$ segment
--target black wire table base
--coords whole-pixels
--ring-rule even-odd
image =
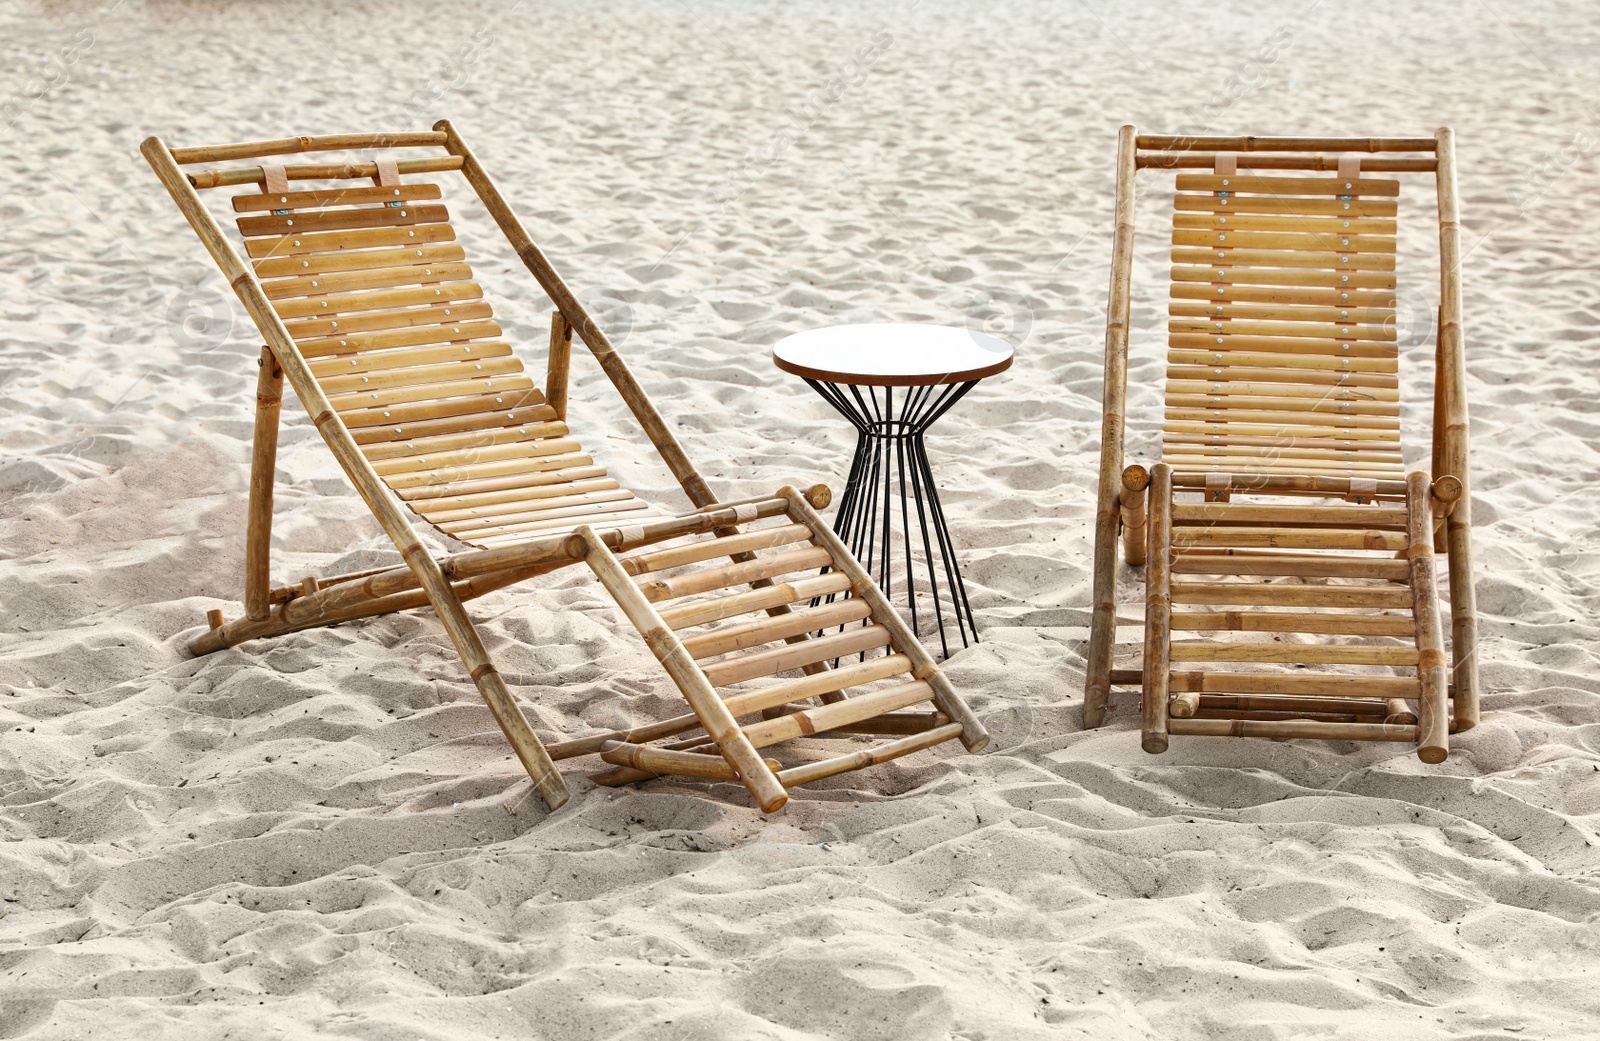
[[[878,582],[886,597],[894,598],[897,578],[902,579],[914,633],[922,634],[914,556],[919,556],[932,608],[930,621],[937,625],[944,658],[951,654],[946,632],[946,602],[963,647],[979,639],[924,444],[924,433],[978,382],[895,388],[832,383],[806,378],[806,382],[855,427],[858,437],[847,482],[834,521],[835,531]],[[891,497],[898,477],[900,547],[893,546],[894,508]],[[911,519],[913,504],[920,538],[920,554],[915,553]]]

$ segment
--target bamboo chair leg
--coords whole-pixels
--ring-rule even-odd
[[[1146,569],[1146,610],[1143,682],[1141,704],[1141,745],[1147,753],[1162,753],[1168,748],[1168,705],[1171,646],[1171,605],[1170,582],[1172,487],[1170,465],[1158,462],[1153,469],[1149,487],[1148,554]]]
[[[735,719],[683,645],[603,542],[587,524],[575,530],[586,546],[585,560],[642,637],[696,714],[707,735],[711,737],[763,813],[772,813],[784,806],[788,798],[781,783],[757,753]]]
[[[246,544],[245,615],[249,620],[260,621],[269,617],[271,604],[270,557],[275,468],[281,409],[283,372],[270,348],[264,345],[260,356],[248,507]]]
[[[1146,562],[1147,552],[1146,524],[1147,520],[1146,491],[1150,478],[1147,470],[1143,466],[1135,465],[1125,469],[1122,476],[1123,486],[1120,497],[1120,516],[1124,557],[1130,565],[1141,566]]]
[[[1101,456],[1094,547],[1093,613],[1086,665],[1083,722],[1086,729],[1102,725],[1109,693],[1116,632],[1116,590],[1117,526],[1119,519],[1118,493],[1123,455],[1132,256],[1133,251],[1136,154],[1136,128],[1125,124],[1119,133],[1115,229],[1106,321]]]
[[[1430,481],[1425,473],[1413,472],[1407,477],[1408,532],[1413,608],[1418,656],[1417,673],[1420,685],[1417,733],[1419,758],[1430,764],[1442,762],[1448,755],[1449,704],[1432,537],[1431,511],[1428,496]]]
[[[1458,731],[1475,727],[1480,719],[1480,682],[1477,651],[1478,624],[1477,620],[1471,536],[1469,496],[1465,495],[1457,502],[1448,522],[1447,534],[1451,603],[1452,655],[1455,719]]]

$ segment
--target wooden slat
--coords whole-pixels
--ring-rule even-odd
[[[620,562],[627,573],[634,576],[670,569],[721,557],[731,557],[735,555],[809,540],[811,532],[804,524],[788,524],[756,531],[747,531],[737,534],[701,540],[683,546],[642,551],[620,558]]]
[[[398,329],[459,323],[493,318],[493,310],[487,301],[473,301],[441,303],[423,307],[305,319],[285,323],[286,328],[297,341],[332,336],[341,336]]]
[[[880,625],[868,625],[771,649],[732,657],[702,666],[703,673],[713,686],[720,687],[842,657],[888,646],[890,642],[889,630]]]
[[[1175,229],[1170,236],[1171,245],[1186,247],[1206,247],[1213,250],[1229,249],[1313,251],[1348,251],[1366,254],[1394,254],[1397,240],[1391,235],[1357,234],[1346,231],[1323,232],[1268,232],[1250,231],[1224,226],[1215,229],[1199,230]]]
[[[436,343],[498,338],[504,334],[498,322],[490,320],[457,322],[397,331],[316,338],[298,342],[303,355],[309,359],[331,355],[401,347],[420,346]]]
[[[1268,423],[1286,426],[1347,431],[1399,431],[1399,422],[1397,417],[1359,414],[1355,412],[1325,414],[1315,411],[1256,409],[1250,408],[1247,402],[1240,406],[1227,409],[1168,407],[1165,414],[1167,419],[1175,423],[1196,422],[1216,422],[1220,424],[1235,424]],[[1350,435],[1339,433],[1341,437]]]
[[[443,507],[454,508],[478,504],[499,495],[518,494],[522,489],[563,484],[576,480],[607,476],[604,468],[594,464],[592,458],[582,451],[540,460],[548,468],[519,474],[439,485],[397,490],[397,494],[409,502],[426,500]]]
[[[518,510],[445,522],[432,517],[428,518],[440,529],[458,537],[470,537],[475,533],[514,530],[520,524],[579,515],[587,512],[587,508],[610,503],[620,504],[631,502],[641,503],[640,508],[647,504],[625,489],[619,488],[610,490],[576,493],[565,496],[529,500]]]
[[[588,503],[540,511],[532,519],[448,532],[460,540],[488,546],[505,544],[555,530],[572,530],[583,524],[614,522],[636,523],[640,517],[660,515],[652,505],[627,493],[623,498],[613,501]]]
[[[570,495],[621,489],[619,482],[609,476],[521,488],[501,493],[490,493],[484,498],[507,497],[499,503],[463,508],[449,508],[450,500],[414,500],[410,504],[414,510],[434,523],[440,523],[474,517],[502,516],[522,511],[530,503],[564,498]]]
[[[1350,235],[1371,234],[1393,236],[1397,233],[1397,221],[1392,219],[1329,217],[1302,215],[1281,216],[1234,213],[1194,213],[1174,212],[1174,227],[1183,230],[1202,230],[1231,229],[1249,231]]]
[[[1263,304],[1301,304],[1336,307],[1394,308],[1398,302],[1395,290],[1375,289],[1292,287],[1264,285],[1224,285],[1190,282],[1175,282],[1170,287],[1170,296],[1177,299],[1255,302]]]
[[[249,239],[245,241],[247,253],[251,258],[290,258],[312,253],[336,251],[354,251],[368,248],[418,246],[425,244],[454,241],[456,233],[448,223],[414,225],[407,228],[381,228],[323,232]]]
[[[524,374],[516,374],[442,382],[431,382],[421,387],[400,387],[368,392],[350,393],[329,397],[333,408],[343,414],[347,426],[360,425],[365,413],[380,412],[386,419],[399,414],[402,407],[430,403],[447,406],[456,401],[474,401],[483,395],[495,395],[509,402],[534,387],[532,379]]]
[[[1412,597],[1409,589],[1401,586],[1385,587],[1302,585],[1275,583],[1209,583],[1175,580],[1172,584],[1172,599],[1175,604],[1229,604],[1245,606],[1273,606],[1409,608]]]
[[[851,590],[850,579],[841,573],[832,572],[811,578],[798,579],[742,593],[666,607],[659,611],[660,616],[675,631],[727,618]]]
[[[386,484],[398,492],[426,485],[440,485],[467,482],[490,477],[500,477],[556,468],[550,465],[553,459],[564,459],[582,451],[581,443],[571,438],[552,438],[513,446],[524,450],[508,458],[492,458],[479,462],[460,463],[404,473],[392,474],[386,478]]]
[[[786,787],[793,787],[813,782],[826,777],[883,763],[959,737],[963,734],[963,725],[958,721],[931,730],[912,735],[863,750],[782,770],[777,775],[778,781]]]
[[[1381,741],[1401,743],[1415,743],[1418,730],[1417,726],[1377,723],[1331,722],[1304,720],[1275,720],[1172,718],[1169,727],[1171,734],[1189,736],[1220,736],[1357,741]]]
[[[1230,261],[1221,266],[1198,266],[1190,264],[1175,264],[1171,269],[1171,279],[1176,282],[1196,282],[1225,284],[1296,286],[1366,289],[1395,289],[1396,279],[1392,271],[1351,270],[1346,272],[1309,267],[1225,266],[1240,262]]]
[[[773,719],[747,725],[743,728],[752,745],[759,748],[800,737],[834,730],[919,704],[932,698],[932,688],[924,682],[914,681],[855,696],[830,704],[795,711]]]
[[[474,362],[510,356],[512,352],[510,345],[502,341],[476,341],[471,343],[369,352],[353,355],[339,355],[313,360],[309,363],[312,371],[319,379],[407,368],[450,362]]]
[[[1191,549],[1176,554],[1170,568],[1173,574],[1242,575],[1300,577],[1350,577],[1403,582],[1409,578],[1409,565],[1405,560],[1387,556],[1335,556],[1320,552],[1283,552],[1245,548]]]
[[[1294,466],[1297,461],[1304,461],[1308,464],[1331,464],[1368,465],[1395,468],[1401,467],[1400,452],[1392,452],[1276,447],[1268,449],[1252,446],[1187,445],[1164,443],[1162,456],[1169,461],[1175,458],[1203,458],[1215,462],[1219,470],[1227,472],[1232,464],[1229,460],[1238,460],[1240,466],[1258,462],[1271,462]]]
[[[458,395],[468,388],[456,386],[465,380],[476,381],[523,372],[521,362],[508,351],[497,357],[459,360],[441,364],[387,368],[319,378],[319,382],[337,409],[344,403],[343,396],[363,393],[392,388],[417,388],[420,394],[402,396],[399,400],[411,400]],[[426,388],[435,388],[433,393],[421,394]],[[391,404],[398,399],[391,397],[382,399]]]
[[[584,524],[601,527],[623,525],[638,526],[647,521],[674,519],[650,503],[634,497],[615,501],[598,503],[550,511],[537,520],[517,523],[473,532],[463,538],[484,545],[500,545],[523,541],[536,536],[571,531]]]
[[[457,281],[451,283],[421,287],[410,287],[361,292],[336,293],[330,292],[310,299],[298,298],[274,304],[274,310],[285,322],[312,317],[346,316],[361,312],[388,310],[483,298],[480,284],[469,281]]]
[[[1313,269],[1323,271],[1378,272],[1393,272],[1396,268],[1396,258],[1391,254],[1372,253],[1250,249],[1242,248],[1213,249],[1178,247],[1171,250],[1171,260],[1176,265],[1229,265],[1259,269]]]
[[[864,601],[853,597],[805,610],[799,610],[735,626],[724,627],[684,638],[683,645],[693,658],[702,659],[743,650],[864,619],[871,613]]]
[[[248,237],[261,236],[295,236],[310,233],[381,227],[405,227],[418,224],[448,222],[448,209],[443,205],[422,203],[391,207],[387,205],[342,209],[300,211],[282,215],[274,214],[240,217],[237,221],[241,234]]]
[[[541,416],[533,406],[543,405],[543,395],[531,386],[526,389],[510,389],[445,400],[421,401],[387,407],[353,408],[341,415],[341,421],[350,429],[373,426],[385,427],[403,432],[407,424],[430,420],[452,420],[471,415],[503,416],[501,423],[486,419],[483,425],[501,425],[524,420],[531,421],[554,416],[548,410]],[[530,409],[525,418],[518,410],[525,405]],[[456,425],[445,429],[463,429]]]
[[[1341,416],[1380,416],[1399,417],[1400,411],[1398,402],[1380,402],[1360,399],[1330,397],[1314,398],[1308,395],[1275,396],[1236,394],[1229,395],[1176,393],[1167,395],[1169,409],[1208,411],[1222,409],[1249,409],[1271,411],[1306,411]]]
[[[329,206],[356,205],[395,201],[432,200],[442,197],[439,185],[423,183],[409,183],[395,186],[355,186],[332,189],[293,191],[286,193],[256,194],[244,194],[233,197],[232,205],[235,212],[252,212],[285,209],[321,208]]]
[[[838,666],[799,678],[763,685],[754,689],[727,693],[724,700],[731,714],[738,717],[813,697],[821,697],[856,686],[897,677],[910,680],[911,662],[905,655],[891,654],[867,659],[863,662],[841,662]]]
[[[1403,533],[1375,528],[1354,530],[1338,528],[1240,527],[1226,525],[1214,525],[1209,527],[1179,527],[1173,529],[1172,544],[1176,547],[1202,546],[1260,547],[1265,548],[1306,549],[1400,550],[1407,546]]]
[[[1343,216],[1370,218],[1394,218],[1397,214],[1397,201],[1389,199],[1361,198],[1350,200],[1282,197],[1278,198],[1258,196],[1228,196],[1177,194],[1173,200],[1177,210],[1217,212]]]
[[[1164,388],[1168,395],[1184,394],[1217,397],[1239,396],[1292,397],[1335,400],[1394,403],[1399,401],[1399,390],[1387,388],[1360,388],[1338,383],[1327,384],[1219,379],[1169,379]]]
[[[1276,197],[1295,195],[1353,195],[1387,197],[1398,196],[1400,183],[1397,179],[1356,177],[1351,179],[1335,177],[1283,176],[1245,174],[1237,173],[1225,176],[1213,174],[1185,174],[1175,175],[1175,186],[1178,191],[1224,192],[1262,194]]]
[[[1219,381],[1295,382],[1312,385],[1398,389],[1398,376],[1393,372],[1352,372],[1340,366],[1330,366],[1331,371],[1318,369],[1288,368],[1237,364],[1235,359],[1229,359],[1228,365],[1220,365],[1207,355],[1207,360],[1197,364],[1174,365],[1169,367],[1168,378]]]
[[[455,277],[471,277],[470,267],[464,263],[465,249],[453,243],[431,244],[395,249],[373,249],[295,257],[277,257],[255,261],[254,267],[259,278],[284,280],[267,283],[264,288],[269,299],[301,295],[298,287],[307,286],[329,292],[391,284],[414,284],[410,282],[376,282],[380,274],[389,277],[408,275],[418,268],[419,281],[446,281]],[[446,274],[446,269],[465,269],[462,275]]]
[[[1252,368],[1309,369],[1356,373],[1366,372],[1392,374],[1398,371],[1397,358],[1365,358],[1315,354],[1284,354],[1259,351],[1231,350],[1206,351],[1173,349],[1168,352],[1168,363],[1175,366],[1194,365],[1222,368],[1241,366]]]
[[[565,423],[560,422],[536,423],[493,429],[460,432],[368,446],[363,449],[363,454],[377,466],[381,461],[398,459],[440,451],[452,451],[466,448],[483,447],[542,438],[568,436],[569,430]]]
[[[1415,646],[1367,646],[1319,643],[1248,643],[1236,641],[1191,641],[1173,641],[1170,646],[1170,660],[1174,662],[1245,662],[1291,664],[1335,664],[1403,667],[1416,665],[1419,656]]]
[[[1173,692],[1190,691],[1205,693],[1306,695],[1337,696],[1367,699],[1396,697],[1413,698],[1418,697],[1419,685],[1414,678],[1356,674],[1331,674],[1277,671],[1254,673],[1195,671],[1174,671],[1169,679]]]
[[[1321,507],[1246,502],[1242,503],[1174,503],[1170,511],[1174,524],[1225,524],[1230,522],[1247,521],[1308,523],[1313,522],[1336,525],[1405,529],[1408,513],[1402,508],[1349,504]]]
[[[1169,303],[1168,313],[1174,317],[1309,322],[1332,324],[1355,323],[1357,327],[1386,327],[1394,322],[1397,313],[1392,307],[1328,306],[1302,306],[1283,304],[1260,304],[1219,298],[1186,302]],[[1389,339],[1384,337],[1355,337],[1370,339]]]
[[[1414,630],[1414,621],[1408,617],[1374,614],[1337,613],[1290,613],[1174,611],[1170,617],[1173,631],[1229,631],[1367,636],[1410,636]]]
[[[647,578],[635,580],[645,597],[653,603],[771,578],[790,573],[824,567],[833,562],[826,549],[810,546],[803,549],[781,552],[744,562],[706,569],[670,578]]]
[[[1224,356],[1220,364],[1229,364],[1229,352],[1248,352],[1267,353],[1296,358],[1330,356],[1342,359],[1380,359],[1389,361],[1391,369],[1399,354],[1396,342],[1338,335],[1341,330],[1354,330],[1354,326],[1242,322],[1208,322],[1191,319],[1171,320],[1168,340],[1170,348],[1188,350],[1204,350]]]
[[[1321,460],[1282,460],[1270,458],[1220,457],[1174,453],[1162,456],[1179,473],[1202,474],[1223,471],[1239,474],[1295,476],[1332,476],[1398,480],[1403,478],[1403,468],[1390,463],[1376,462]]]
[[[549,424],[550,427],[564,432],[537,439],[507,439],[496,444],[463,446],[458,448],[418,451],[410,455],[393,457],[373,467],[381,476],[398,478],[423,471],[439,471],[450,468],[537,457],[581,450],[581,445],[567,434],[565,424]],[[404,481],[397,481],[394,487],[405,487]]]
[[[508,407],[496,396],[482,408],[461,410],[453,409],[436,416],[419,416],[402,421],[388,420],[377,426],[352,431],[352,436],[360,446],[395,442],[519,424],[531,424],[556,420],[556,414],[545,402],[542,394],[535,391],[518,397]]]

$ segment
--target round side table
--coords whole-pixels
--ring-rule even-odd
[[[846,486],[834,520],[834,529],[877,580],[886,597],[894,597],[896,573],[902,577],[914,632],[920,635],[911,515],[914,503],[922,560],[944,657],[950,654],[943,601],[947,599],[963,646],[977,641],[977,632],[924,444],[926,430],[983,378],[1003,371],[1012,365],[1013,347],[994,336],[957,327],[904,323],[877,323],[830,327],[790,335],[774,346],[773,357],[778,368],[801,377],[856,428],[858,437]],[[897,573],[892,535],[895,510],[890,501],[897,475],[903,569]]]

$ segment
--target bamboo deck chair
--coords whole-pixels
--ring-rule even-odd
[[[1452,132],[1406,139],[1196,138],[1141,136],[1124,126],[1119,143],[1115,242],[1108,308],[1091,639],[1087,659],[1085,726],[1100,726],[1112,686],[1140,687],[1142,747],[1161,753],[1173,734],[1409,742],[1429,764],[1446,759],[1449,732],[1473,727],[1479,716],[1456,186]],[[1160,462],[1123,467],[1135,176],[1139,169],[1175,171],[1168,365]],[[1425,172],[1436,182],[1441,279],[1430,473],[1402,468],[1396,314],[1396,242],[1400,177]],[[1128,562],[1145,568],[1146,604],[1142,664],[1138,669],[1114,669],[1118,527]],[[1448,554],[1452,662],[1446,661],[1434,563],[1436,549]]]
[[[263,335],[248,512],[244,615],[226,623],[216,610],[190,648],[201,655],[248,640],[431,604],[491,712],[549,807],[561,806],[569,792],[553,761],[596,752],[611,767],[595,779],[613,785],[668,774],[742,782],[765,813],[784,805],[787,788],[957,739],[974,752],[987,745],[987,733],[876,585],[814,510],[827,504],[825,487],[719,504],[604,333],[591,320],[455,130],[443,120],[430,132],[313,137],[173,150],[152,136],[141,150],[232,286]],[[488,656],[462,601],[579,561],[587,563],[682,693],[691,712],[662,722],[543,745]],[[272,589],[268,574],[278,417],[285,377],[345,472],[405,561],[397,566]],[[555,306],[543,394],[506,343],[452,228],[439,185],[413,175],[461,172]],[[565,423],[572,332],[590,349],[694,506],[677,516],[630,494],[584,451]],[[857,748],[785,767],[758,750],[813,734],[849,738]],[[376,153],[355,162],[182,171],[190,165],[329,151]],[[245,264],[197,193],[241,185],[231,202],[251,265]],[[425,549],[402,504],[439,532],[472,548],[437,558]],[[888,741],[860,748],[863,734],[890,735]],[[432,153],[396,161],[391,149]]]

